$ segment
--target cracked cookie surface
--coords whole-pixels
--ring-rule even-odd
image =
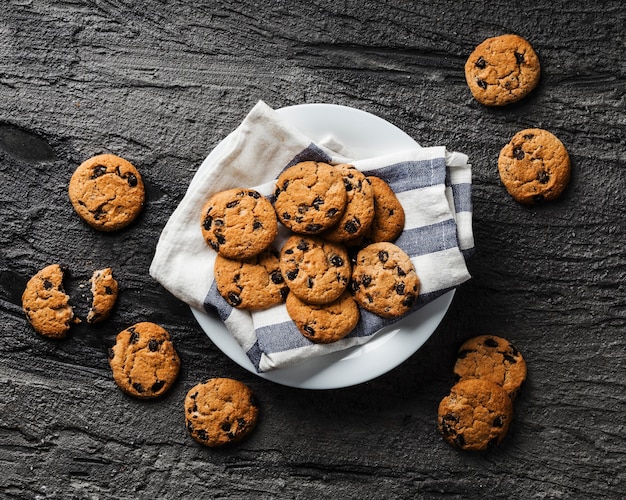
[[[276,184],[274,206],[279,220],[288,228],[297,233],[308,234],[317,234],[332,227],[338,223],[344,211],[347,200],[347,195],[341,172],[330,165],[322,162],[307,161],[299,163],[285,170],[278,178]]]
[[[103,231],[115,231],[128,225],[137,217],[143,208],[145,197],[145,189],[141,176],[137,170],[130,162],[118,156],[110,154],[103,154],[91,158],[81,164],[75,171],[70,180],[68,191],[71,202],[78,215],[90,225],[96,229]]]
[[[367,238],[373,242],[380,242],[384,241],[393,242],[398,238],[404,229],[405,221],[405,214],[404,209],[397,197],[387,182],[380,178],[375,176],[368,177],[373,190],[375,213],[370,227],[366,235]]]
[[[540,75],[540,65],[538,56],[529,42],[520,36],[512,34],[507,34],[487,39],[477,46],[466,61],[465,68],[466,81],[475,99],[482,104],[489,106],[501,106],[513,103],[523,98],[537,86]]]
[[[571,172],[571,165],[569,155],[563,143],[553,134],[543,129],[533,128],[522,130],[515,134],[508,144],[503,147],[498,157],[498,170],[502,183],[511,196],[517,201],[524,204],[531,204],[539,201],[556,199],[563,192],[569,183]]]
[[[440,401],[438,412],[438,428],[444,439],[453,446],[462,450],[481,451],[497,446],[504,438],[507,433],[513,417],[513,404],[506,392],[502,387],[490,381],[479,379],[468,379],[459,382],[452,387],[450,393]]]
[[[323,304],[331,302],[338,298],[346,288],[349,282],[351,274],[351,265],[347,250],[343,245],[327,241],[315,236],[293,235],[284,244],[280,253],[280,269],[290,291],[304,302],[315,304]]]
[[[216,193],[209,198],[202,209],[201,228],[203,237],[207,244],[222,256],[237,259],[245,259],[259,254],[269,247],[276,235],[278,229],[276,216],[272,204],[256,190],[241,188],[234,188]]]
[[[94,271],[90,280],[91,284],[92,304],[86,319],[88,323],[92,324],[101,322],[108,318],[114,306],[118,296],[118,283],[113,276],[111,268],[105,268]]]
[[[303,336],[315,343],[325,344],[337,341],[349,334],[356,326],[361,316],[356,302],[348,291],[345,291],[338,299],[328,304],[317,305],[304,303],[294,294],[289,294],[286,303],[287,312]]]
[[[69,303],[69,297],[65,292],[63,286],[64,271],[59,264],[52,264],[42,269],[29,279],[22,297],[22,307],[32,327],[39,333],[49,338],[59,339],[66,337],[72,323],[76,322],[73,309]]]
[[[258,405],[255,397],[251,389],[241,382],[228,378],[212,378],[205,383],[197,384],[187,392],[184,403],[187,430],[193,439],[202,444],[209,447],[217,447],[240,441],[250,434],[256,425],[258,414]]]
[[[109,351],[109,361],[115,382],[121,390],[132,396],[143,399],[159,397],[169,389],[177,378],[180,367],[180,360],[168,333],[165,329],[156,324],[149,322],[140,322],[122,331],[117,335],[115,344]]]

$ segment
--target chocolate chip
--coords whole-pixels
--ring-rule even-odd
[[[196,435],[200,440],[204,441],[208,441],[208,436],[207,432],[203,429],[200,429],[196,431]]]
[[[97,209],[93,212],[93,216],[95,220],[99,220],[100,218],[104,213],[102,206],[100,206],[96,208]]]
[[[316,210],[320,210],[320,206],[324,204],[324,200],[320,197],[318,196],[313,200],[312,205]]]
[[[372,277],[369,275],[363,275],[360,281],[362,285],[366,288],[370,285],[372,281]]]
[[[366,298],[369,303],[373,303],[373,299],[372,295],[368,294],[366,294]]]
[[[349,221],[344,224],[344,227],[345,231],[349,234],[353,234],[357,232],[360,226],[360,221],[355,217]]]
[[[297,248],[302,251],[306,251],[309,249],[309,245],[307,241],[303,239],[301,239],[298,243]]]
[[[378,257],[380,261],[380,262],[384,263],[388,261],[389,255],[387,251],[382,250],[378,252]]]
[[[98,165],[93,168],[93,172],[91,178],[92,179],[102,176],[107,173],[107,169],[106,167],[101,165]]]
[[[214,220],[214,223],[216,227],[220,227],[224,226],[224,220],[219,218]]]
[[[274,270],[270,275],[271,281],[275,284],[280,284],[284,282],[284,278],[279,270]]]
[[[257,230],[263,228],[263,224],[259,221],[254,221],[253,226],[253,230]]]
[[[487,338],[484,342],[485,345],[489,347],[496,348],[497,348],[499,344],[498,343],[495,339],[491,338]]]
[[[550,179],[550,177],[548,173],[544,171],[541,171],[538,176],[538,179],[539,183],[544,184],[548,183]]]
[[[343,258],[338,255],[333,255],[330,259],[330,263],[335,267],[340,267],[344,265],[344,261]]]
[[[203,223],[203,228],[208,231],[209,230],[211,229],[212,224],[213,220],[212,216],[208,215],[207,215],[204,220]]]
[[[227,242],[223,234],[220,233],[216,233],[215,236],[217,240],[218,244],[222,245]]]
[[[307,212],[309,208],[309,205],[305,204],[300,204],[297,209],[297,210],[299,214],[303,214]]]
[[[231,427],[231,423],[227,421],[224,421],[221,425],[221,429],[226,432],[230,431]]]
[[[245,427],[247,425],[247,421],[243,418],[239,418],[238,417],[237,422],[240,428]]]
[[[258,192],[254,191],[248,191],[248,196],[249,196],[255,199],[259,199],[260,198],[260,194]]]
[[[451,413],[448,413],[442,417],[441,424],[441,430],[443,435],[447,436],[455,434],[454,424],[459,422],[459,420],[457,416]]]
[[[290,255],[294,253],[294,250],[290,248],[284,251],[285,254]]]
[[[404,295],[405,293],[405,287],[404,283],[396,283],[395,287],[394,285],[395,292],[399,295]]]
[[[461,351],[460,351],[457,356],[458,359],[465,359],[469,353],[475,352],[475,350],[471,349],[466,349]]]
[[[148,344],[148,347],[150,351],[154,352],[158,351],[159,347],[159,343],[157,340],[153,339],[151,339]]]
[[[239,200],[234,200],[226,204],[226,208],[233,208],[239,204]]]
[[[337,214],[339,211],[339,210],[335,208],[331,208],[326,212],[326,216],[329,218],[334,218]]]
[[[522,148],[521,147],[517,147],[513,149],[513,157],[518,160],[522,160],[525,156],[525,154]]]
[[[44,279],[43,284],[44,289],[47,290],[48,290],[53,287],[53,283],[47,279]]]
[[[360,286],[359,282],[355,280],[351,280],[350,283],[350,289],[353,293],[359,290]]]
[[[162,389],[165,384],[165,381],[163,380],[159,380],[153,384],[151,388],[151,392],[155,393]]]
[[[289,292],[289,289],[286,285],[284,288],[283,286],[280,290],[281,299],[284,301],[287,297]]]
[[[233,276],[233,281],[234,283],[238,283],[240,281],[241,275],[238,273]]]
[[[314,280],[310,277],[308,277],[307,280],[307,288],[312,289],[314,285]]]
[[[303,328],[303,329],[307,334],[311,336],[315,336],[315,331],[311,326],[307,325],[306,324]]]
[[[278,186],[275,190],[274,195],[275,198],[278,198],[279,194],[280,196],[281,191],[279,187]]]
[[[132,326],[129,330],[129,331],[131,334],[129,339],[129,343],[132,344],[134,344],[138,342],[139,338],[139,334]]]
[[[296,269],[288,271],[286,274],[287,279],[292,280],[293,280],[297,277],[299,270],[297,267]]]
[[[143,393],[144,391],[144,390],[143,386],[139,383],[136,382],[132,384],[132,387],[139,393]]]
[[[397,266],[396,271],[398,275],[398,276],[402,277],[406,276],[406,273],[401,267]]]
[[[353,186],[349,179],[346,177],[344,177],[343,180],[345,188],[347,192],[351,191],[353,188]]]
[[[513,364],[517,363],[517,361],[514,357],[510,355],[505,353],[506,354],[503,354],[504,359],[510,363]]]
[[[311,224],[307,224],[305,228],[305,231],[313,233],[318,232],[322,229],[322,226],[319,224],[313,223],[309,223]]]
[[[524,61],[524,54],[522,53],[515,52],[515,57],[516,61],[518,64],[522,64]]]
[[[129,173],[125,175],[127,182],[128,183],[130,187],[136,187],[138,183],[138,179],[137,178],[134,174],[130,173]]]
[[[501,416],[497,416],[494,420],[492,425],[495,427],[502,427],[504,424],[503,420]]]
[[[459,447],[462,448],[465,446],[465,442],[464,435],[462,434],[458,434],[454,439],[455,444]]]
[[[215,251],[219,251],[219,244],[216,242],[212,240],[208,242],[212,249],[214,249]]]
[[[287,212],[284,212],[282,215],[283,220],[289,220],[291,219],[291,215]]]
[[[107,286],[105,286],[105,294],[108,295],[113,295],[113,291],[111,287]]]
[[[484,80],[480,79],[476,79],[476,81],[477,85],[483,89],[487,89],[487,84]]]
[[[524,139],[529,140],[533,138],[534,136],[534,134],[525,134],[523,137]]]
[[[242,301],[240,297],[237,293],[233,292],[229,292],[227,295],[227,299],[230,305],[234,307],[236,307],[240,305]]]
[[[485,59],[484,59],[481,55],[475,63],[475,66],[481,69],[483,69],[486,67],[487,63]]]
[[[416,295],[412,294],[408,294],[402,302],[402,305],[406,307],[412,307],[414,303],[415,303],[417,298]]]

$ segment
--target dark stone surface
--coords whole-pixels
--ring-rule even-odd
[[[0,374],[0,496],[6,498],[403,498],[447,496],[453,498],[619,498],[625,496],[626,334],[626,116],[626,9],[621,1],[437,2],[430,4],[398,0],[295,3],[282,0],[207,1],[7,0],[0,11]],[[201,161],[260,98],[275,107],[308,102],[336,103],[363,109],[394,123],[423,145],[442,145],[467,153],[473,162],[476,252],[469,264],[474,279],[459,289],[448,315],[426,345],[401,366],[371,382],[340,390],[306,391],[271,384],[245,371],[220,352],[200,329],[186,306],[173,298],[147,275],[158,235]],[[450,388],[455,350],[465,338],[490,331],[514,341],[528,360],[529,379],[516,405],[516,419],[503,445],[488,454],[459,453],[443,442],[435,427],[437,404]],[[50,342],[32,332],[21,311],[21,294],[29,276],[53,261],[72,269],[66,286],[82,309],[85,283],[94,268],[113,265],[123,290],[113,318],[99,327],[77,326],[65,341]],[[117,234],[99,234],[78,219],[67,198],[67,183],[77,164],[101,151],[122,154],[138,166],[148,187],[148,203],[139,221]],[[499,150],[516,131],[528,127],[544,127],[559,136],[571,153],[574,174],[570,187],[558,202],[530,208],[515,204],[502,189],[495,166]],[[175,388],[161,400],[146,403],[125,397],[113,384],[105,352],[118,331],[142,319],[160,323],[172,333],[184,365]],[[486,37],[513,31],[531,40],[543,64],[540,86],[527,100],[506,109],[486,109],[472,99],[463,77],[463,63],[475,45]],[[251,385],[261,402],[262,418],[254,434],[242,444],[223,450],[202,449],[189,438],[183,426],[182,401],[187,388],[210,376],[231,376]]]

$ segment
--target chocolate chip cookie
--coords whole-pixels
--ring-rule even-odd
[[[69,296],[65,293],[63,285],[64,272],[60,265],[52,264],[42,269],[29,279],[22,297],[22,307],[32,327],[39,333],[49,338],[59,339],[66,337],[68,331],[73,323],[78,322],[75,318],[73,309],[69,303]]]
[[[304,303],[293,293],[289,294],[286,301],[287,312],[296,325],[299,331],[308,339],[315,343],[325,344],[337,341],[349,334],[356,326],[360,317],[359,308],[350,293],[346,290],[338,299],[328,304],[317,305]]]
[[[278,227],[276,216],[272,204],[258,192],[252,189],[235,188],[216,193],[208,199],[202,210],[201,223],[202,233],[207,244],[222,256],[233,259],[246,259],[259,254],[269,247],[276,236]]]
[[[420,282],[410,258],[402,249],[390,242],[379,242],[368,245],[358,252],[352,274],[351,289],[358,304],[365,309],[384,318],[394,318],[399,317],[407,313],[415,303],[419,293]]]
[[[242,260],[228,259],[218,254],[214,264],[215,280],[218,291],[231,306],[242,309],[257,310],[268,308],[285,300],[289,290],[281,273],[279,265],[279,253],[272,248],[256,256]]]
[[[347,164],[342,164],[334,166],[342,175],[347,195],[347,199],[345,209],[342,216],[337,224],[331,229],[323,233],[322,237],[330,241],[339,242],[343,242],[357,238],[364,234],[369,228],[374,217],[374,198],[372,186],[364,174],[351,165]]]
[[[454,372],[460,380],[472,378],[478,378],[488,380],[502,386],[509,396],[514,399],[526,378],[527,372],[526,362],[519,351],[512,343],[505,339],[494,335],[481,335],[467,340],[460,348],[454,368]]]
[[[127,226],[137,217],[143,208],[145,199],[145,191],[142,179],[136,168],[128,161],[118,156],[110,154],[103,154],[88,159],[77,168],[70,179],[69,188],[69,197],[75,210],[81,218],[94,228],[103,231],[115,231]]]
[[[202,444],[209,447],[217,447],[240,441],[250,434],[257,422],[258,414],[258,404],[250,388],[241,382],[228,378],[213,378],[202,384],[198,384],[190,389],[186,395],[184,403],[187,430],[193,439]]]
[[[288,228],[294,232],[305,234],[316,234],[328,229],[338,223],[344,211],[347,199],[347,195],[341,172],[330,165],[322,162],[307,161],[299,163],[287,169],[278,176],[274,197],[274,206],[279,220]]]
[[[369,240],[373,242],[380,242],[385,241],[392,242],[396,240],[403,231],[405,223],[405,214],[404,209],[394,192],[387,182],[380,178],[375,176],[367,176],[373,190],[375,212],[372,223],[366,235]]]
[[[531,204],[538,201],[555,199],[564,191],[570,181],[571,165],[569,155],[563,143],[551,133],[542,129],[532,128],[519,131],[501,150],[498,161],[498,169],[502,183],[511,196],[517,201],[524,204]]]
[[[86,319],[88,323],[92,324],[101,322],[108,318],[117,300],[119,287],[117,282],[113,276],[111,268],[104,268],[93,272],[91,279],[92,304]]]
[[[513,417],[513,404],[506,392],[501,386],[487,380],[479,379],[467,379],[459,382],[452,387],[450,394],[443,398],[439,405],[438,412],[438,428],[445,440],[454,447],[464,450],[477,451],[482,451],[498,445],[506,435]]]
[[[537,86],[540,76],[540,66],[539,59],[530,43],[522,37],[512,34],[506,34],[487,39],[477,46],[471,54],[465,64],[465,75],[467,83],[475,99],[482,104],[489,106],[502,106],[518,101],[526,96]]]
[[[349,283],[351,272],[351,265],[347,251],[343,245],[327,241],[315,236],[293,235],[286,241],[281,250],[280,257],[280,269],[290,291],[303,301],[312,304],[324,304],[336,300],[343,292]]]
[[[160,397],[172,386],[178,375],[180,366],[180,360],[168,333],[165,329],[156,324],[149,322],[140,322],[122,331],[117,335],[115,344],[109,351],[109,361],[115,382],[121,390],[132,396],[143,399]]]

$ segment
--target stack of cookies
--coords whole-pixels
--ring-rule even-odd
[[[277,179],[273,196],[269,200],[253,189],[239,188],[218,192],[209,198],[202,209],[201,224],[204,239],[217,253],[214,272],[217,289],[227,303],[236,308],[251,310],[262,310],[285,301],[288,313],[303,336],[316,343],[330,343],[345,337],[354,329],[360,318],[359,306],[384,318],[397,318],[407,313],[414,304],[419,293],[419,280],[409,256],[393,243],[403,231],[405,216],[402,206],[388,184],[378,177],[367,177],[350,164],[332,165],[322,162],[304,161],[285,169]],[[279,221],[289,232],[280,249],[276,249]]]

